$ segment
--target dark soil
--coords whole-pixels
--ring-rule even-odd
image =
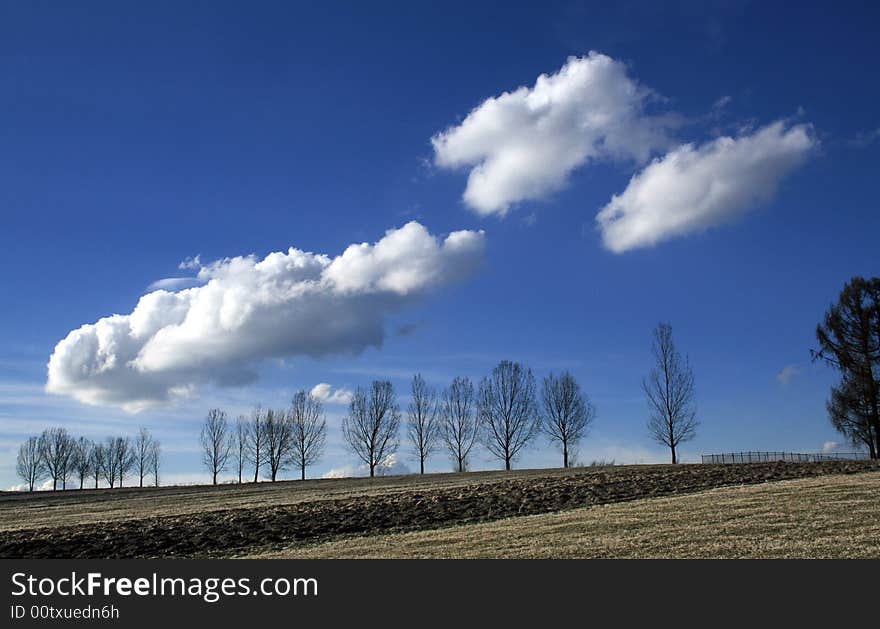
[[[815,476],[880,470],[877,464],[865,460],[816,463],[762,463],[727,465],[696,465],[600,468],[594,471],[533,478],[523,478],[445,488],[420,490],[325,500],[316,500],[290,505],[232,509],[182,515],[151,517],[111,522],[6,531],[0,535],[0,558],[229,557],[317,542],[340,537],[424,529],[493,520],[513,516],[537,514],[642,498],[690,493],[711,488]]]

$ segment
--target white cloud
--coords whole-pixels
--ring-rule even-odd
[[[155,281],[148,286],[148,291],[162,290],[173,291],[191,287],[200,284],[201,282],[198,278],[192,277],[169,277]]]
[[[383,342],[386,316],[431,289],[463,278],[475,270],[482,258],[484,239],[483,232],[457,231],[440,240],[415,221],[388,231],[378,243],[352,245],[335,258],[290,248],[287,252],[273,252],[261,259],[251,256],[222,259],[201,267],[198,276],[204,285],[177,291],[158,290],[142,296],[131,314],[107,316],[70,332],[55,348],[48,365],[47,392],[68,395],[84,403],[120,406],[131,413],[171,399],[193,395],[201,384],[238,385],[255,380],[255,366],[265,358],[354,353]]]
[[[732,100],[732,97],[728,95],[724,95],[719,98],[713,103],[712,108],[715,111],[723,109],[729,105]]]
[[[539,76],[532,88],[524,87],[489,98],[470,112],[461,124],[451,127],[432,138],[436,165],[445,168],[472,167],[464,195],[465,202],[480,215],[505,215],[512,203],[540,198],[563,187],[571,171],[591,160],[602,159],[622,159],[645,161],[657,150],[668,147],[667,130],[674,120],[669,116],[646,115],[645,106],[656,95],[629,77],[624,64],[600,53],[591,52],[585,57],[571,57],[556,74]]]
[[[655,160],[642,171],[633,176],[624,192],[613,197],[597,216],[605,246],[616,253],[653,245],[661,241],[723,223],[772,198],[781,180],[804,163],[817,144],[808,125],[801,124],[789,127],[780,121],[738,138],[722,137],[700,146],[685,144]]]
[[[399,459],[396,453],[386,456],[381,464],[377,465],[375,472],[376,476],[405,475],[411,473],[411,470],[403,463]],[[369,467],[365,464],[361,465],[350,465],[334,468],[323,474],[322,478],[330,479],[335,478],[340,478],[361,477],[369,475]]]
[[[786,385],[801,372],[801,367],[797,364],[792,364],[784,366],[776,376],[777,381],[782,385]]]
[[[310,392],[313,397],[325,403],[346,405],[350,403],[353,395],[352,391],[344,388],[337,388],[335,391],[329,383],[319,383],[312,388]]]
[[[822,447],[822,453],[828,454],[836,451],[840,444],[835,441],[825,441]]]
[[[179,263],[178,268],[181,270],[199,270],[202,266],[200,254],[193,257],[189,256]]]

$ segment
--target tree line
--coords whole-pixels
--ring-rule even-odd
[[[442,449],[450,457],[456,471],[466,471],[475,446],[482,445],[509,470],[516,458],[541,432],[560,445],[565,467],[571,465],[573,451],[586,434],[596,415],[594,407],[570,372],[547,376],[538,390],[531,370],[516,362],[503,361],[476,386],[469,378],[457,377],[442,392],[430,387],[419,373],[413,377],[410,386],[410,401],[402,411],[391,381],[379,380],[355,390],[342,423],[343,441],[356,459],[368,469],[371,477],[400,448],[401,431],[419,464],[419,471],[424,474],[426,461]],[[253,473],[253,482],[259,481],[261,468],[266,479],[275,480],[279,472],[295,466],[305,480],[307,467],[317,462],[323,452],[327,429],[322,403],[308,392],[299,391],[288,409],[263,409],[258,406],[249,417],[242,416],[232,425],[223,409],[211,409],[207,415],[200,436],[203,463],[216,485],[219,475],[231,469],[242,483],[246,469]]]
[[[423,474],[427,460],[442,450],[450,459],[456,472],[466,471],[475,448],[482,447],[508,471],[521,453],[541,434],[558,447],[564,468],[574,464],[574,453],[596,418],[596,409],[571,372],[547,375],[538,385],[531,369],[518,362],[504,360],[476,384],[468,377],[456,377],[441,392],[430,386],[419,373],[410,382],[409,403],[402,411],[391,381],[374,380],[369,387],[356,388],[341,426],[343,441],[355,458],[368,469],[371,478],[400,448],[401,431]],[[257,405],[250,417],[240,416],[233,426],[222,409],[210,409],[200,435],[203,463],[216,485],[219,476],[231,468],[243,483],[245,469],[253,472],[253,482],[259,481],[261,469],[265,478],[274,481],[281,471],[295,466],[305,480],[307,468],[317,462],[323,453],[327,429],[322,402],[304,390],[297,393],[288,409],[263,409]],[[655,328],[652,348],[655,365],[642,385],[650,411],[647,427],[652,438],[670,449],[672,463],[678,463],[677,446],[694,438],[699,424],[696,418],[694,376],[689,361],[676,350],[670,324],[662,323]]]
[[[285,409],[267,409],[257,406],[249,416],[240,415],[233,425],[229,420],[226,412],[218,408],[209,411],[202,427],[200,437],[203,464],[212,477],[212,483],[216,485],[220,475],[231,468],[237,475],[239,484],[244,481],[246,471],[251,471],[253,482],[257,482],[262,474],[267,480],[275,481],[281,472],[293,466],[299,470],[302,479],[306,478],[307,468],[317,462],[323,452],[326,435],[326,422],[321,401],[304,390],[296,393],[289,407]]]
[[[133,475],[138,479],[139,487],[151,482],[155,486],[159,485],[161,446],[146,428],[141,428],[135,438],[116,436],[107,437],[103,442],[73,436],[64,428],[57,427],[44,430],[39,436],[31,436],[20,446],[17,458],[17,473],[31,491],[44,480],[52,480],[52,490],[67,489],[69,483],[78,484],[78,489],[83,489],[88,485],[98,488],[102,479],[110,488],[123,486],[125,478]]]

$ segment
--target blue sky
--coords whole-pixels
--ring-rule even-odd
[[[640,381],[650,367],[650,331],[659,320],[671,321],[679,347],[694,363],[701,426],[697,439],[683,447],[685,461],[705,452],[776,449],[816,451],[839,438],[828,424],[823,404],[835,374],[808,361],[816,324],[847,278],[877,274],[876,234],[880,225],[875,192],[880,146],[875,8],[842,2],[794,8],[785,3],[479,3],[341,4],[225,3],[89,3],[89,8],[30,1],[0,7],[0,484],[14,486],[14,454],[21,439],[56,424],[95,438],[148,426],[164,442],[166,480],[199,479],[198,428],[208,407],[221,406],[235,416],[255,404],[285,405],[295,390],[322,383],[348,390],[377,378],[391,378],[405,404],[408,378],[418,370],[438,389],[460,374],[478,379],[502,358],[524,361],[540,376],[567,368],[574,373],[599,410],[592,434],[581,446],[581,459],[613,458],[621,462],[665,460],[666,453],[649,439]],[[76,371],[72,347],[53,394],[46,393],[48,358],[69,332],[113,314],[128,315],[158,279],[195,276],[199,268],[178,269],[179,262],[199,254],[204,280],[232,277],[215,260],[297,249],[336,258],[350,245],[366,242],[362,258],[336,264],[334,294],[312,293],[261,313],[266,343],[198,328],[221,348],[179,368],[191,347],[167,340],[145,363],[164,394],[135,414],[120,408],[120,400],[143,395],[147,384],[130,373],[101,382],[89,397],[81,392],[96,382]],[[315,475],[354,464],[338,436],[344,405],[327,403],[330,445]],[[559,453],[539,440],[518,465],[557,465]],[[556,90],[536,111],[542,73]],[[330,338],[342,312],[352,315],[344,335]],[[412,221],[420,224],[383,245],[372,245]],[[191,388],[166,395],[169,373]],[[587,129],[578,120],[599,110],[606,118]],[[237,296],[252,287],[246,275],[233,281]],[[315,351],[312,324],[329,337]],[[429,468],[449,469],[447,457],[437,454]],[[311,325],[291,316],[312,308]],[[475,467],[497,465],[480,452]],[[341,278],[363,282],[342,292]],[[401,464],[416,468],[403,446]],[[460,232],[466,247],[446,238]]]

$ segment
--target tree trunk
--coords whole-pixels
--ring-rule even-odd
[[[424,466],[424,457],[420,457],[420,474],[424,474],[425,473]]]
[[[306,478],[306,467],[305,463],[301,463],[301,480],[305,480]]]
[[[510,471],[511,469],[511,464],[510,459],[511,458],[507,457],[505,459],[505,469],[506,471]]]
[[[671,454],[672,464],[677,464],[677,460],[675,447],[674,445],[669,447],[671,447]]]
[[[217,473],[215,470],[213,473],[212,481],[213,485],[217,485]]]
[[[563,440],[563,450],[564,468],[568,468],[569,467],[569,463],[567,446],[567,442]]]

